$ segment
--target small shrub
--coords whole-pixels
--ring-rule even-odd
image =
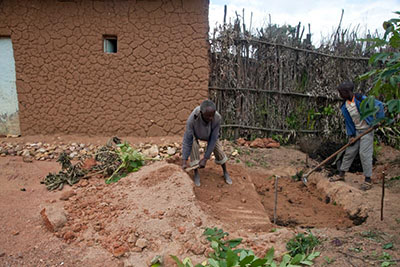
[[[297,254],[309,254],[320,242],[317,237],[313,235],[310,230],[309,234],[304,235],[306,234],[301,233],[297,235],[293,238],[287,243],[286,248],[291,256],[295,256]]]

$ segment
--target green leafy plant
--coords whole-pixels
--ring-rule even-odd
[[[208,259],[201,264],[198,264],[194,266],[190,258],[185,258],[182,262],[178,257],[171,255],[179,267],[244,267],[287,267],[291,266],[292,267],[305,265],[309,266],[313,264],[313,260],[321,254],[318,252],[312,252],[308,254],[303,253],[292,256],[290,254],[286,254],[282,257],[282,261],[278,263],[274,261],[274,249],[273,247],[269,249],[264,257],[260,258],[255,255],[253,251],[246,249],[237,248],[240,244],[242,240],[241,238],[231,239],[225,239],[229,234],[220,229],[214,228],[207,228],[204,233],[208,241],[209,241],[214,252],[210,254]]]
[[[379,145],[379,141],[375,139],[373,142],[373,157],[376,158],[377,158],[377,157],[381,151],[382,149],[383,148]]]
[[[394,245],[393,247],[393,243],[387,243],[383,245],[383,249],[389,250],[387,249],[393,249]]]
[[[373,69],[359,77],[360,80],[372,78],[373,80],[373,87],[370,92],[370,96],[363,100],[360,107],[361,119],[364,119],[369,116],[375,116],[379,110],[374,104],[376,96],[386,100],[385,106],[386,106],[390,116],[381,120],[374,120],[373,125],[383,121],[388,124],[392,123],[395,115],[400,113],[400,92],[399,88],[400,80],[400,54],[399,50],[400,46],[400,18],[394,18],[382,23],[385,31],[383,38],[365,39],[362,41],[370,41],[377,47],[386,48],[386,51],[377,53],[371,56],[369,62]],[[395,14],[400,15],[398,10]]]
[[[138,171],[144,164],[144,157],[141,153],[134,149],[126,142],[122,144],[117,144],[118,149],[116,151],[121,161],[121,163],[119,166],[110,177],[105,180],[107,184],[113,183],[118,181],[129,173]]]
[[[290,115],[286,117],[286,122],[288,126],[289,130],[290,129],[296,130],[299,129],[299,122],[296,114],[295,113],[291,113]]]
[[[327,116],[334,114],[335,110],[330,103],[328,106],[324,107],[323,112],[322,110],[322,115]]]
[[[331,263],[335,262],[335,259],[327,257],[326,255],[324,258],[324,259],[327,264],[331,264]]]
[[[314,109],[310,109],[307,113],[307,129],[314,130],[315,125],[317,118],[321,116],[322,114],[318,112],[317,113]]]
[[[302,233],[298,234],[287,243],[286,248],[291,256],[295,256],[297,254],[307,254],[311,252],[320,242],[317,237],[312,234],[310,230],[307,235]]]
[[[392,261],[392,258],[390,254],[386,252],[383,252],[381,256],[380,255],[379,259],[384,261],[381,263],[381,267],[385,267],[393,265],[397,264],[396,263]]]
[[[289,138],[287,135],[286,137],[281,134],[273,134],[271,138],[276,141],[280,143],[281,144],[287,144],[289,142]]]
[[[250,161],[245,161],[246,166],[249,167],[253,167],[254,165],[254,163]]]

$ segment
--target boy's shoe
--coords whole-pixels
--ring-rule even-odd
[[[372,187],[372,183],[368,182],[363,182],[363,183],[360,187],[361,190],[366,191],[371,189]]]
[[[329,178],[330,183],[331,182],[344,181],[345,181],[345,177],[344,176],[336,175],[334,176]]]

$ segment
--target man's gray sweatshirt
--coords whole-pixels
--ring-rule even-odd
[[[194,137],[198,140],[206,141],[208,142],[206,151],[204,155],[205,159],[209,159],[215,147],[217,141],[219,137],[219,133],[221,121],[221,116],[216,110],[214,117],[212,121],[208,123],[203,120],[200,111],[200,105],[193,110],[188,119],[186,125],[186,130],[184,134],[183,140],[182,151],[182,159],[187,160],[191,152]]]

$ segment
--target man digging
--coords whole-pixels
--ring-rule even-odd
[[[227,184],[232,184],[232,181],[226,169],[226,163],[228,159],[223,151],[222,146],[218,139],[221,121],[221,115],[216,110],[215,104],[210,100],[205,100],[199,106],[194,109],[188,118],[186,125],[186,129],[184,134],[182,148],[182,167],[185,171],[187,167],[187,161],[190,154],[190,166],[193,167],[197,166],[204,169],[210,157],[213,151],[215,158],[215,163],[222,166],[224,179]],[[207,141],[207,148],[202,159],[200,159],[199,146],[199,140],[203,141]],[[194,168],[194,181],[196,186],[200,186],[200,177],[198,169]]]
[[[351,138],[354,138],[366,131],[370,128],[373,120],[372,115],[360,121],[360,105],[365,96],[353,93],[354,85],[352,82],[344,82],[337,87],[340,96],[344,101],[341,107],[341,110],[344,117],[347,135]],[[372,183],[371,179],[372,173],[373,149],[374,134],[373,131],[363,136],[352,145],[347,148],[344,155],[340,168],[339,176],[330,179],[330,181],[344,181],[345,174],[349,169],[357,153],[359,153],[365,178],[364,182],[361,186],[361,190],[368,190],[372,188]],[[380,108],[376,118],[380,118],[384,117],[383,104],[379,101],[375,100],[375,106]]]

